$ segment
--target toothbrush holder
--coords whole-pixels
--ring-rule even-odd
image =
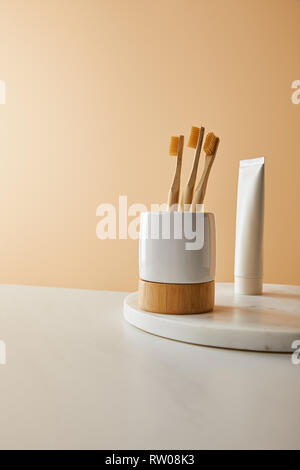
[[[216,249],[215,220],[213,213],[195,212],[142,212],[140,222],[139,261],[139,288],[138,292],[139,306],[143,310],[155,313],[172,314],[196,314],[210,312],[214,309]]]

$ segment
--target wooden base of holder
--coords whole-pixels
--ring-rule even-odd
[[[152,313],[173,314],[193,314],[206,313],[212,311],[214,307],[215,285],[214,281],[198,284],[168,284],[145,281],[140,279],[139,283],[138,298],[139,308]]]

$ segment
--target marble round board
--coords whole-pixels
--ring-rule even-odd
[[[294,286],[270,284],[264,284],[264,295],[258,296],[234,295],[233,284],[229,283],[216,283],[216,299],[214,312],[196,315],[166,315],[146,312],[138,308],[138,296],[137,292],[129,294],[124,301],[124,317],[132,325],[147,332],[163,337],[184,342],[208,346],[244,350],[274,352],[291,352],[300,347],[300,286]]]

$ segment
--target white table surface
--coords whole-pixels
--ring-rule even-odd
[[[290,354],[258,353],[209,348],[168,340],[148,334],[127,324],[122,318],[122,302],[127,293],[1,285],[0,290],[0,340],[5,341],[7,350],[7,365],[0,365],[0,449],[171,449],[258,448],[300,448],[300,365],[292,365]],[[282,295],[289,295],[288,286]]]

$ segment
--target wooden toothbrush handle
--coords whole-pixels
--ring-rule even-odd
[[[182,195],[181,202],[181,210],[183,211],[185,210],[184,206],[189,204],[189,207],[192,203],[193,196],[194,192],[194,188],[197,174],[198,167],[201,151],[203,140],[205,129],[201,127],[198,140],[195,154],[191,173],[188,182]],[[189,210],[189,208],[186,209]]]
[[[211,166],[212,162],[211,164],[212,157],[210,157],[206,156],[205,162],[205,166],[199,184],[198,184],[194,194],[192,202],[191,211],[194,212],[199,208],[195,207],[200,204],[203,204],[199,202],[203,200],[202,195],[203,189],[205,182],[205,178],[207,181],[207,175],[209,174]]]
[[[207,172],[203,181],[201,191],[199,197],[198,204],[203,204],[204,199],[206,191],[208,180],[210,172],[214,159],[213,159],[209,168]]]
[[[175,174],[173,180],[173,182],[169,191],[168,200],[168,210],[171,211],[177,210],[176,209],[175,205],[178,205],[179,201],[180,183],[181,172],[182,160],[184,140],[184,136],[181,135],[179,138],[178,151],[176,167]]]
[[[190,209],[185,209],[185,205],[190,205],[192,202],[194,191],[194,187],[187,184],[182,195],[180,207],[181,211],[189,210]]]
[[[171,188],[169,192],[168,199],[168,209],[169,211],[173,211],[177,210],[177,207],[179,199],[179,191],[176,191]]]
[[[219,144],[219,139],[217,139],[214,154],[210,156],[206,156],[205,165],[205,167],[200,181],[197,187],[194,195],[191,209],[192,211],[196,211],[196,205],[199,204],[203,204],[207,186],[209,175],[216,155]]]

